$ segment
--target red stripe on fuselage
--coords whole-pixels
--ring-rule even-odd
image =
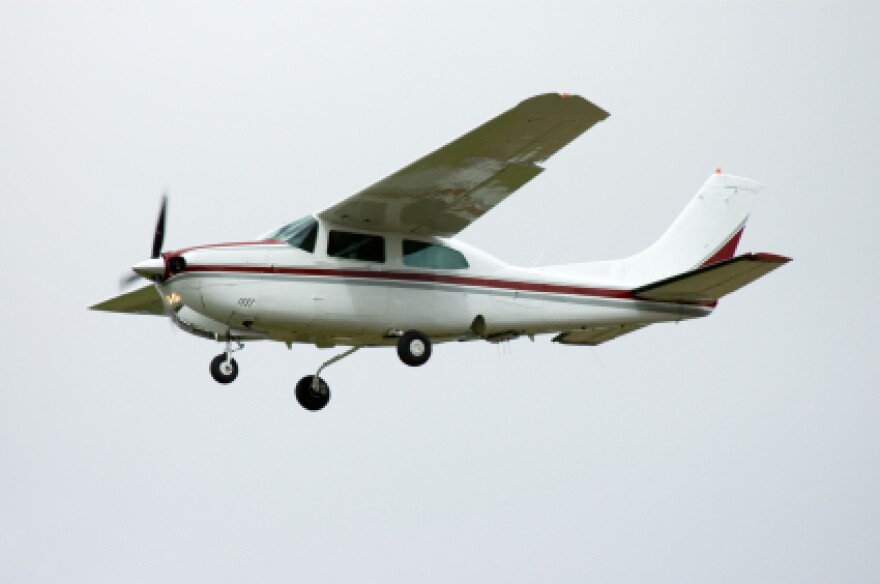
[[[424,282],[510,290],[623,299],[634,299],[632,291],[623,289],[612,289],[541,283],[470,277],[441,274],[398,272],[313,268],[294,268],[262,266],[218,266],[196,265],[187,267],[184,272],[211,272],[294,275],[325,277],[356,278],[378,280]]]
[[[189,247],[171,251],[164,253],[169,258],[176,257],[190,251],[202,249],[225,247],[230,247],[249,246],[260,245],[281,244],[281,241],[272,239],[268,239],[266,240],[250,241],[207,244]]]

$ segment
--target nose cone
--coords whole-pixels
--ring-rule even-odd
[[[152,280],[154,276],[162,276],[165,271],[165,264],[163,258],[151,258],[138,263],[132,266],[132,270],[139,275]]]

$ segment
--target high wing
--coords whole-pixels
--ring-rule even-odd
[[[608,117],[608,113],[580,96],[550,93],[530,98],[443,147],[356,194],[319,213],[319,217],[336,225],[357,229],[421,235],[453,236],[544,170],[539,164],[598,122]]]
[[[155,287],[151,284],[138,289],[109,299],[90,307],[91,310],[96,310],[112,312],[137,314],[156,315],[164,316],[166,314],[162,299]]]

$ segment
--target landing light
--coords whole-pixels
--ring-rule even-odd
[[[181,298],[179,294],[174,292],[165,296],[166,301],[169,305],[174,306],[181,302]]]

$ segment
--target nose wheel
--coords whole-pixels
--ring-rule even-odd
[[[221,353],[212,360],[210,366],[210,372],[215,381],[222,384],[228,384],[235,380],[238,374],[238,366],[236,361],[225,353]]]
[[[212,359],[210,366],[210,372],[215,381],[222,384],[228,384],[235,380],[238,374],[238,366],[236,361],[231,356],[233,352],[243,349],[244,345],[240,342],[236,342],[238,348],[233,348],[233,341],[227,338],[226,343],[225,351]]]

